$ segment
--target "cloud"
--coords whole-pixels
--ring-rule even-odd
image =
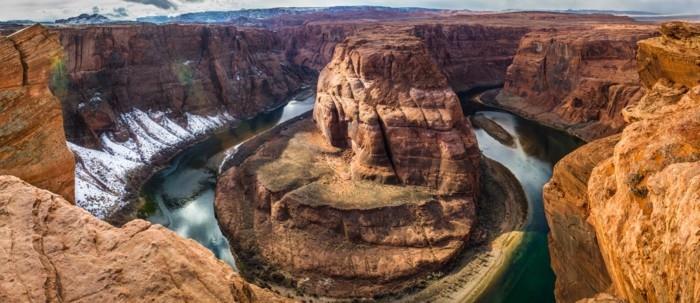
[[[177,5],[173,2],[169,0],[123,0],[127,2],[138,3],[148,5],[152,5],[159,8],[167,10],[170,9],[177,9]]]
[[[127,9],[124,7],[116,7],[118,8],[114,8],[112,13],[111,13],[107,15],[111,17],[122,18],[126,17],[129,15]]]

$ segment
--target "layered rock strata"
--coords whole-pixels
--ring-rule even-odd
[[[574,302],[582,298],[591,297],[598,293],[607,289],[612,285],[601,254],[594,228],[587,220],[590,210],[588,195],[588,182],[593,168],[602,161],[612,156],[614,146],[620,139],[619,135],[613,136],[593,141],[569,154],[558,162],[554,169],[552,178],[543,188],[543,198],[548,225],[550,229],[548,242],[552,268],[556,274],[555,298],[560,302]]]
[[[52,87],[63,103],[66,133],[78,158],[78,203],[99,217],[114,219],[118,213],[128,213],[138,187],[157,165],[162,164],[185,146],[239,118],[250,116],[280,104],[296,91],[314,82],[319,71],[331,60],[336,44],[356,33],[380,29],[387,32],[408,33],[421,39],[454,90],[458,91],[503,83],[506,70],[518,48],[518,42],[524,34],[538,28],[549,28],[562,24],[629,24],[630,20],[622,17],[541,13],[485,14],[453,13],[385,12],[367,8],[361,20],[348,20],[342,11],[318,14],[310,13],[259,20],[264,29],[240,27],[231,24],[179,25],[120,24],[55,28],[66,51],[65,60],[58,64]],[[350,15],[360,14],[361,7]]]
[[[590,231],[594,231],[598,249],[607,273],[598,275],[599,281],[605,281],[607,275],[611,282],[611,287],[599,282],[597,287],[572,283],[557,283],[557,294],[573,294],[559,299],[566,302],[573,302],[586,292],[607,292],[621,300],[632,302],[693,302],[699,299],[696,293],[698,272],[695,265],[698,254],[698,237],[700,230],[697,213],[700,148],[698,137],[700,133],[700,88],[697,84],[700,77],[687,71],[697,68],[686,64],[699,60],[700,32],[696,26],[674,23],[662,26],[662,36],[640,41],[639,62],[640,74],[648,91],[638,104],[625,109],[625,117],[632,123],[626,127],[616,145],[589,151],[588,158],[596,162],[587,183],[585,200],[588,206],[576,213],[570,212],[572,225],[565,229],[561,223],[552,226],[553,265],[558,277],[576,269],[569,268],[562,271],[563,265],[587,261],[580,252],[558,248],[573,244],[573,239],[563,240],[567,237],[582,240],[578,245],[585,247],[585,251],[592,251]],[[577,190],[563,190],[559,198],[552,200],[555,191],[545,195],[550,220],[557,220],[549,214],[580,205],[581,185],[569,185]],[[559,165],[555,174],[570,174],[566,166]],[[566,188],[557,184],[548,188]],[[600,262],[596,262],[594,268],[600,268]],[[586,164],[586,172],[593,165]],[[576,228],[586,233],[575,233]]]
[[[169,302],[284,302],[284,299],[243,281],[228,265],[216,259],[210,251],[191,240],[185,240],[163,227],[140,220],[132,221],[120,228],[113,227],[107,223],[99,220],[55,194],[34,187],[13,176],[0,176],[0,264],[0,302],[129,302],[146,301]]]
[[[479,188],[479,152],[471,126],[462,114],[459,101],[420,40],[408,34],[383,34],[365,33],[347,39],[337,46],[332,60],[320,75],[314,114],[315,124],[308,119],[294,124],[261,147],[240,165],[232,167],[221,176],[217,185],[216,212],[223,230],[231,239],[233,249],[241,258],[245,272],[256,278],[294,287],[306,293],[331,297],[364,298],[395,293],[418,284],[430,273],[443,267],[465,247],[475,221],[475,201]]]
[[[134,26],[98,26],[87,28],[65,28],[58,31],[67,56],[64,70],[65,86],[54,89],[63,102],[67,121],[66,128],[72,141],[88,147],[99,145],[99,135],[106,131],[117,132],[129,131],[126,122],[119,119],[119,114],[130,112],[134,108],[144,111],[167,111],[170,118],[181,120],[186,113],[209,116],[227,112],[239,117],[246,117],[275,106],[282,100],[301,88],[308,73],[298,67],[287,64],[283,40],[271,31],[212,25],[138,25]]]
[[[317,103],[314,109],[314,119],[330,145],[342,148],[350,147],[354,154],[351,162],[353,179],[433,187],[443,194],[459,193],[472,195],[477,192],[479,151],[470,123],[463,115],[458,98],[448,85],[447,81],[430,56],[422,41],[408,35],[397,34],[391,35],[366,33],[348,40],[337,46],[334,58],[321,73],[317,91]]]
[[[51,94],[49,84],[52,73],[61,61],[62,50],[56,35],[51,34],[42,26],[33,26],[6,37],[0,36],[0,69],[2,73],[0,80],[0,174],[8,174],[20,177],[34,185],[57,193],[70,201],[74,201],[74,155],[67,147],[63,126],[60,101]]]
[[[581,28],[546,29],[529,33],[520,41],[520,46],[512,64],[508,69],[504,88],[494,102],[499,105],[542,123],[561,129],[588,141],[610,135],[619,132],[625,125],[621,112],[626,106],[636,103],[645,94],[637,72],[636,55],[636,42],[654,35],[654,27],[645,25],[595,25]]]

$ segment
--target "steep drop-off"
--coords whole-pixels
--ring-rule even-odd
[[[600,138],[619,132],[625,125],[621,112],[623,108],[638,101],[644,93],[637,71],[637,66],[635,58],[637,41],[651,37],[654,32],[654,27],[646,25],[597,25],[578,28],[547,29],[528,33],[520,42],[520,46],[512,64],[508,69],[504,88],[494,103],[544,124],[564,130],[585,140]]]
[[[558,298],[565,302],[573,302],[585,293],[606,292],[628,302],[698,302],[697,285],[699,273],[696,266],[699,250],[700,222],[698,218],[700,159],[700,100],[699,73],[695,73],[700,43],[700,31],[696,26],[678,23],[662,25],[662,36],[640,41],[638,59],[639,73],[648,92],[638,103],[625,109],[625,118],[632,123],[625,128],[616,144],[606,147],[594,142],[599,148],[588,146],[576,153],[595,162],[595,168],[587,164],[581,171],[564,162],[558,164],[556,175],[575,175],[581,181],[590,172],[583,200],[587,207],[581,207],[583,189],[580,183],[554,179],[547,187],[547,213],[555,223],[566,208],[581,209],[575,213],[569,212],[570,227],[559,224],[552,225],[552,251],[554,268],[558,276],[581,270],[569,265],[593,260],[578,252],[565,247],[581,246],[593,256],[598,255],[593,251],[596,245],[607,272],[602,272],[600,261],[594,261],[595,272],[590,272],[588,281],[598,280],[602,283],[583,285],[563,281],[557,284]],[[606,274],[613,286],[606,286]],[[590,243],[592,238],[597,239],[597,245]]]
[[[63,126],[60,101],[52,95],[49,86],[51,74],[61,61],[61,47],[56,36],[49,33],[42,26],[33,26],[6,37],[0,36],[0,92],[0,175],[15,175],[38,187],[45,188],[61,195],[69,201],[74,201],[74,156],[67,146]]]

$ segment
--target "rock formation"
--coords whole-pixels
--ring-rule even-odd
[[[635,58],[637,41],[651,37],[654,31],[653,26],[641,25],[598,25],[579,28],[546,29],[529,33],[521,40],[519,49],[508,71],[503,91],[495,100],[496,104],[505,107],[534,120],[564,130],[585,140],[600,138],[619,132],[625,125],[621,112],[623,108],[638,101],[644,93],[637,71],[637,67]]]
[[[88,213],[54,194],[34,187],[13,176],[0,176],[0,262],[0,302],[128,302],[142,301],[175,302],[281,302],[286,300],[245,282],[224,263],[216,259],[210,251],[191,240],[185,240],[161,226],[138,220],[130,222],[121,228],[116,228],[93,217]]]
[[[433,187],[445,194],[461,193],[472,195],[478,190],[478,167],[479,151],[470,123],[463,115],[458,98],[448,85],[447,80],[432,60],[422,41],[405,34],[382,34],[364,33],[338,45],[333,59],[321,73],[317,91],[317,103],[314,109],[314,116],[319,128],[331,145],[342,148],[351,147],[354,154],[352,161],[352,175],[354,179],[368,179],[382,182]]]
[[[584,269],[565,265],[593,261],[594,272],[589,270],[586,280],[599,282],[580,285],[568,279],[557,283],[559,299],[565,302],[572,302],[586,294],[592,297],[595,292],[607,292],[622,300],[633,302],[694,302],[700,300],[696,291],[699,273],[695,264],[700,252],[697,245],[700,232],[697,204],[700,200],[698,182],[700,171],[700,85],[700,74],[690,72],[696,68],[700,46],[700,29],[687,24],[673,23],[662,26],[662,36],[639,41],[639,73],[648,92],[639,103],[624,109],[625,117],[632,123],[625,128],[616,144],[594,143],[575,153],[588,160],[579,168],[566,164],[558,164],[555,176],[572,175],[579,179],[573,182],[555,178],[547,187],[546,204],[549,220],[557,223],[568,208],[569,227],[562,223],[552,225],[552,252],[554,268],[559,278]],[[607,272],[603,273],[594,250],[597,246]],[[582,182],[594,165],[583,196]],[[572,246],[581,247],[588,255],[571,249]],[[591,230],[598,244],[593,246]],[[612,285],[606,285],[609,276]]]
[[[555,296],[558,302],[574,302],[582,298],[590,297],[610,287],[611,281],[602,258],[593,226],[586,221],[589,215],[589,203],[587,195],[587,185],[593,168],[600,162],[608,158],[612,155],[614,145],[619,141],[619,135],[613,136],[593,141],[569,154],[558,162],[554,169],[552,177],[543,190],[543,198],[549,230],[549,249],[552,267],[556,275]]]
[[[0,175],[8,174],[17,176],[36,186],[56,192],[70,201],[74,201],[74,156],[67,146],[63,126],[60,101],[53,96],[49,89],[49,82],[55,68],[61,61],[61,47],[56,36],[48,33],[46,29],[40,26],[33,26],[6,37],[0,36],[0,69],[2,73],[0,80]]]
[[[498,86],[504,83],[506,76],[506,71],[511,64],[518,48],[518,43],[525,34],[532,30],[525,24],[514,24],[509,26],[487,25],[479,24],[419,24],[414,27],[413,33],[424,41],[427,48],[440,68],[447,78],[454,91],[460,92],[483,86]]]
[[[418,284],[430,273],[443,267],[465,247],[475,223],[475,200],[479,187],[479,153],[471,126],[463,115],[457,98],[420,39],[405,33],[383,33],[363,32],[337,45],[332,62],[321,72],[314,115],[316,125],[307,120],[294,124],[258,149],[241,164],[226,171],[218,180],[216,210],[223,231],[232,239],[231,243],[251,276],[296,288],[310,294],[335,297],[363,298],[395,293]]]

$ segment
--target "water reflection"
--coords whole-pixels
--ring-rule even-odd
[[[172,160],[170,165],[152,177],[144,186],[141,195],[146,204],[138,216],[164,226],[187,238],[193,239],[209,249],[219,258],[235,268],[235,262],[227,240],[223,235],[216,220],[213,206],[217,173],[217,169],[226,152],[256,134],[311,110],[314,102],[314,94],[307,93],[298,96],[283,106],[249,120],[243,121],[226,130],[218,132],[206,140],[187,149]]]
[[[502,144],[490,136],[482,129],[475,129],[480,148],[485,155],[501,163],[512,171],[523,187],[527,197],[529,209],[524,242],[504,273],[479,301],[481,302],[553,302],[554,276],[550,266],[547,244],[547,234],[548,230],[542,202],[542,188],[551,176],[554,164],[567,153],[579,146],[582,142],[576,138],[555,130],[547,128],[505,112],[483,110],[477,112],[500,125],[518,139],[514,148]]]

